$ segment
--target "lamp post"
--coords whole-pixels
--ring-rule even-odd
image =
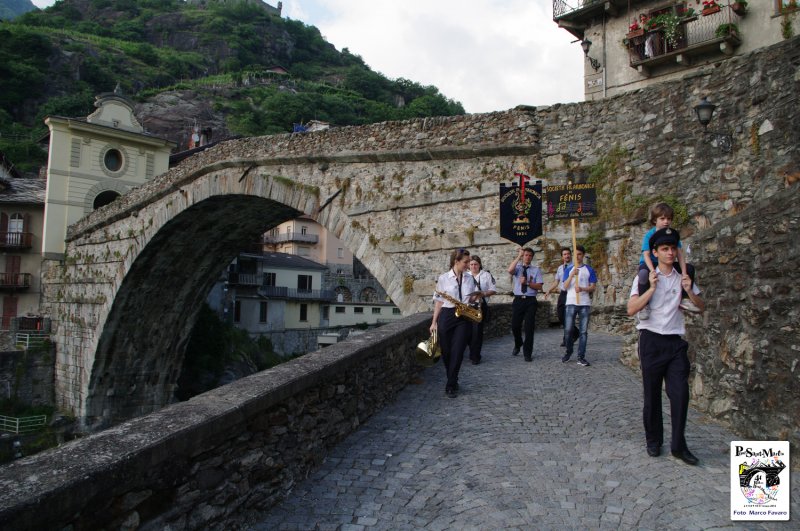
[[[718,148],[727,153],[732,152],[732,138],[730,134],[713,131],[708,131],[707,127],[713,116],[716,105],[710,102],[706,96],[703,96],[699,104],[694,107],[695,112],[698,120],[704,128],[707,134],[711,135]]]
[[[590,40],[584,38],[581,42],[581,46],[587,59],[594,70],[597,71],[600,69],[601,65],[599,61],[589,56],[588,53],[592,43]]]

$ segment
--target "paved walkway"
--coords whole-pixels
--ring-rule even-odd
[[[422,382],[408,386],[396,400],[336,447],[321,468],[296,486],[290,497],[250,527],[259,530],[293,530],[430,529],[434,530],[503,529],[800,529],[800,474],[793,474],[792,522],[732,522],[729,518],[729,442],[739,438],[691,409],[687,429],[688,446],[702,463],[693,468],[669,456],[647,457],[641,418],[641,385],[636,373],[618,363],[620,338],[591,332],[587,355],[592,367],[561,363],[560,330],[537,331],[532,364],[510,355],[514,340],[509,336],[487,341],[481,366],[462,366],[459,397],[450,400],[444,396],[444,371],[441,363],[422,372]],[[668,409],[664,414],[668,449],[669,420]]]

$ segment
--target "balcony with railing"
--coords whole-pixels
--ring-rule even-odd
[[[303,243],[309,243],[316,244],[319,240],[319,236],[315,234],[305,234],[301,232],[292,232],[288,233],[271,234],[269,233],[263,235],[262,242],[266,244],[273,244],[294,242]]]
[[[269,298],[274,298],[298,300],[334,301],[336,296],[333,290],[308,290],[284,287],[282,286],[262,286],[258,291],[259,295]]]
[[[618,15],[626,10],[631,5],[641,2],[642,0],[608,0],[553,0],[553,20],[559,22],[584,23],[605,12],[613,16]]]
[[[640,73],[648,75],[651,68],[668,63],[676,63],[686,66],[690,65],[693,57],[713,53],[722,53],[730,55],[741,42],[738,24],[740,17],[728,5],[724,5],[718,10],[704,16],[703,12],[683,11],[667,14],[667,18],[659,17],[652,18],[636,29],[632,28],[623,41],[628,46],[630,66],[637,69]]]
[[[260,286],[263,282],[262,276],[255,274],[232,272],[229,271],[227,277],[228,283],[232,285],[255,286]]]
[[[28,249],[32,247],[32,242],[33,234],[25,232],[0,232],[0,249]]]
[[[17,290],[30,288],[32,275],[29,273],[0,273],[0,290]]]

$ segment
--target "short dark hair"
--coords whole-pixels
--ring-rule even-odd
[[[460,260],[465,256],[470,256],[469,250],[462,248],[458,248],[451,252],[450,259],[450,267],[452,268],[456,262]]]
[[[533,255],[535,255],[535,253],[533,249],[529,247],[525,247],[524,249],[523,247],[523,253],[528,252],[529,252]]]
[[[560,253],[564,254],[563,253],[564,251],[568,251],[568,252],[572,253],[572,252],[571,248],[567,247],[562,247],[560,251]]]
[[[655,204],[651,209],[650,214],[650,221],[653,225],[659,217],[665,217],[671,220],[674,219],[674,209],[664,202]]]
[[[586,253],[585,249],[583,245],[577,245],[576,248],[576,250],[581,252],[585,254]]]

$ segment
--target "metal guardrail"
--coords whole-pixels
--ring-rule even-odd
[[[268,234],[264,235],[262,239],[263,243],[282,243],[296,241],[294,242],[311,243],[318,243],[319,239],[319,236],[315,234],[304,234],[300,232],[293,232],[291,233],[281,233],[276,235]]]
[[[49,333],[41,331],[30,331],[28,332],[19,332],[15,333],[14,341],[16,346],[27,350],[33,347],[41,347],[49,338]]]
[[[0,415],[0,431],[17,434],[32,432],[42,428],[46,425],[47,417],[46,415],[39,415],[24,417],[11,417]]]

